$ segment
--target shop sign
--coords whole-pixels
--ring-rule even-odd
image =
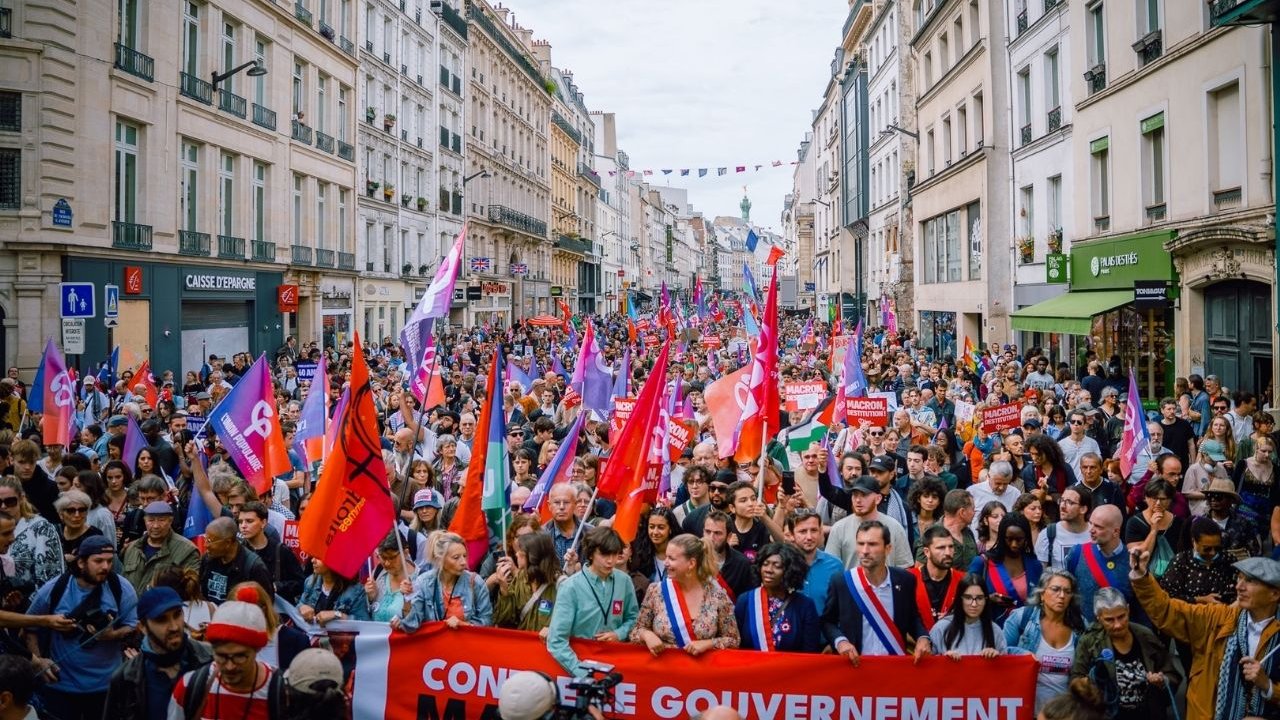
[[[1064,284],[1068,282],[1067,270],[1068,266],[1068,259],[1066,254],[1058,253],[1051,253],[1046,255],[1046,284]]]
[[[185,275],[184,285],[187,290],[209,290],[239,292],[251,292],[256,291],[256,277],[205,273],[189,273]]]
[[[467,286],[465,296],[467,301],[479,301],[482,297],[482,290],[481,286]]]
[[[553,297],[561,297],[563,294],[563,288],[560,286],[550,286],[550,295]]]
[[[299,308],[299,285],[294,285],[284,284],[277,287],[277,298],[279,311],[283,313],[288,313],[297,312]]]
[[[816,283],[810,282],[806,282],[804,285],[804,292],[816,292]]]
[[[1150,310],[1162,311],[1166,309],[1168,304],[1168,285],[1163,281],[1147,281],[1139,280],[1134,283],[1134,305],[1135,310],[1143,311]]]
[[[620,269],[618,270],[617,271],[617,277],[624,277],[625,275],[625,271],[624,269]]]
[[[135,266],[125,266],[123,284],[125,295],[138,295],[142,293],[143,289],[143,271],[141,267]]]
[[[481,287],[483,296],[510,297],[510,284],[503,282],[482,282]]]
[[[1175,236],[1176,231],[1157,231],[1135,234],[1107,241],[1074,245],[1068,259],[1070,281],[1073,289],[1131,289],[1136,280],[1157,280],[1171,282],[1176,280],[1171,255],[1164,250],[1164,244]]]

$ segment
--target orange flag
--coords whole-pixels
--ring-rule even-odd
[[[133,387],[127,388],[131,392],[138,384],[142,384],[146,386],[145,397],[147,404],[153,409],[157,407],[159,397],[159,393],[151,373],[149,364],[149,360],[144,360],[137,370],[133,379]]]
[[[368,369],[357,334],[353,353],[349,405],[340,420],[339,441],[331,448],[307,511],[300,520],[299,531],[302,550],[346,578],[353,578],[392,528],[396,515],[383,460]]]

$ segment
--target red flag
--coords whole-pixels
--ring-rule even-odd
[[[749,395],[739,423],[738,443],[734,458],[739,462],[747,462],[761,456],[764,441],[769,435],[770,426],[775,433],[780,400],[777,384],[778,332],[777,277],[776,271],[771,277],[766,299],[766,308],[760,327],[761,334],[752,365]]]
[[[158,406],[159,394],[149,366],[149,360],[144,360],[138,368],[133,379],[133,387],[127,388],[131,392],[139,383],[146,386],[145,396],[147,404],[154,409]]]
[[[569,305],[563,300],[558,300],[558,306],[564,316],[563,325],[565,332],[569,332],[570,325],[573,315]]]
[[[628,336],[628,343],[633,346],[637,341],[637,329],[634,323],[629,319],[627,320]]]
[[[449,526],[449,531],[458,534],[466,541],[470,568],[476,569],[488,548],[489,532],[486,515],[483,509],[483,495],[490,438],[491,415],[496,410],[502,412],[499,375],[502,364],[500,352],[490,364],[486,388],[486,401],[481,405],[476,434],[472,443],[473,449],[456,511]]]
[[[664,344],[655,364],[654,371],[645,382],[631,414],[623,428],[597,484],[598,497],[617,500],[618,504],[612,526],[628,544],[634,539],[643,505],[654,502],[660,478],[663,453],[665,449],[664,427],[658,422],[662,397],[666,384],[670,341]]]
[[[349,407],[341,418],[340,440],[330,450],[307,512],[300,521],[299,532],[302,549],[344,577],[354,578],[381,541],[392,528],[396,515],[383,460],[368,370],[357,334],[352,356],[354,360],[351,372]]]
[[[766,263],[771,266],[775,265],[777,261],[784,257],[785,253],[779,246],[770,245],[769,254],[767,258]]]

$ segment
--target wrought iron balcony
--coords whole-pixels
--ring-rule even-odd
[[[440,2],[437,7],[439,8],[442,21],[459,35],[464,40],[468,38],[468,26],[465,20],[455,9],[450,6],[448,2]]]
[[[1093,222],[1095,232],[1106,232],[1110,230],[1110,219],[1109,215],[1105,215],[1101,216],[1095,216]]]
[[[1162,202],[1157,204],[1151,205],[1145,208],[1146,223],[1150,224],[1157,223],[1165,220],[1167,215],[1167,204]]]
[[[554,247],[579,254],[586,255],[593,253],[593,246],[590,240],[563,235],[559,235],[555,240]]]
[[[315,135],[315,144],[316,148],[322,151],[330,153],[334,153],[334,145],[335,141],[333,137],[322,132],[317,132]]]
[[[276,245],[274,242],[258,240],[251,240],[251,256],[252,260],[262,262],[275,262],[276,258]]]
[[[272,131],[276,130],[277,124],[276,113],[273,111],[255,103],[252,106],[252,122],[255,124]]]
[[[1062,116],[1061,107],[1055,107],[1048,112],[1047,117],[1047,128],[1050,133],[1061,128],[1062,122]]]
[[[292,130],[292,138],[310,146],[312,139],[312,128],[309,127],[296,120],[291,120]]]
[[[201,256],[209,256],[211,252],[211,236],[207,233],[185,230],[179,231],[179,253],[184,255]]]
[[[601,181],[599,175],[592,169],[584,163],[578,163],[578,174],[587,180],[598,188],[601,188]]]
[[[1064,1],[1062,0],[1043,0],[1043,12],[1046,14],[1059,5]]]
[[[221,234],[217,236],[218,252],[218,258],[239,259],[243,260],[245,257],[245,239]]]
[[[546,238],[547,229],[546,222],[500,205],[489,205],[487,215],[489,221],[514,230]]]
[[[472,21],[496,42],[499,46],[529,77],[539,87],[547,88],[548,84],[526,52],[506,37],[510,30],[504,31],[500,22],[491,17],[478,3],[467,3],[467,18]],[[442,7],[448,6],[442,3]]]
[[[1021,127],[1020,132],[1020,147],[1032,143],[1033,135],[1032,125],[1029,123]]]
[[[582,139],[581,133],[575,128],[563,117],[557,112],[553,111],[552,118],[553,123],[558,127],[577,144],[581,145]]]
[[[1028,10],[1025,8],[1017,14],[1016,22],[1017,24],[1017,34],[1020,35],[1026,31],[1028,27]]]
[[[8,8],[0,8],[0,38],[12,38],[12,11]],[[465,37],[465,33],[462,35]]]
[[[318,30],[322,36],[331,41],[335,39],[336,34],[332,26],[321,20],[318,25]]]
[[[337,254],[337,268],[343,270],[355,270],[355,256],[353,253],[339,252]]]
[[[153,247],[152,232],[152,226],[116,221],[112,222],[112,248],[151,251]]]
[[[1132,47],[1137,54],[1139,59],[1140,66],[1145,66],[1158,59],[1162,54],[1162,32],[1159,28],[1149,33],[1132,45]]]
[[[200,78],[182,71],[180,74],[180,94],[206,104],[212,105],[212,93],[213,89],[210,83]]]
[[[125,72],[150,82],[153,81],[154,61],[151,57],[119,43],[115,43],[115,67]]]
[[[344,36],[340,36],[338,40],[338,45],[342,51],[354,57],[356,53],[355,47],[353,42]]]
[[[1216,210],[1222,210],[1240,206],[1242,199],[1242,191],[1241,187],[1237,187],[1213,191],[1213,202]]]
[[[219,97],[219,108],[242,119],[246,117],[246,111],[247,103],[246,99],[235,94],[227,90],[221,89],[218,91]]]
[[[309,27],[312,25],[313,16],[310,10],[303,6],[302,2],[295,2],[295,15],[297,19],[305,24]]]
[[[1273,23],[1280,20],[1280,4],[1275,0],[1212,0],[1210,7],[1213,26],[1224,26]]]
[[[1100,92],[1106,88],[1106,67],[1104,63],[1099,63],[1086,72],[1084,75],[1090,94]]]
[[[351,144],[341,141],[337,141],[337,155],[342,159],[350,161],[354,161],[354,148]]]
[[[309,246],[299,245],[291,245],[291,264],[308,266],[312,265],[313,259],[313,251]]]
[[[335,267],[336,262],[335,251],[324,249],[317,249],[315,253],[315,264],[319,267]]]

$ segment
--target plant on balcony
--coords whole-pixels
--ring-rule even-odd
[[[413,270],[413,265],[410,263],[405,263],[402,267],[402,274],[406,275],[410,275]]]
[[[372,123],[376,116],[376,110],[374,106],[370,106],[366,108],[366,122]]]
[[[425,210],[427,206],[427,199],[424,197],[419,197],[416,199],[417,209],[421,211]]]
[[[395,187],[391,184],[387,184],[383,189],[384,198],[389,202],[394,198],[395,192]]]
[[[373,195],[376,190],[381,186],[379,182],[372,180],[368,180],[366,184],[368,194]]]
[[[429,265],[424,263],[419,266],[418,271],[419,275],[424,277],[429,273],[430,269]]]
[[[387,113],[384,117],[384,129],[389,132],[396,122],[396,118],[395,114]]]
[[[1031,234],[1026,236],[1018,237],[1015,242],[1019,253],[1020,261],[1024,264],[1028,264],[1034,262],[1035,240]]]
[[[1062,246],[1063,234],[1061,228],[1058,228],[1049,233],[1047,240],[1047,245],[1049,253],[1060,253],[1062,250]]]

